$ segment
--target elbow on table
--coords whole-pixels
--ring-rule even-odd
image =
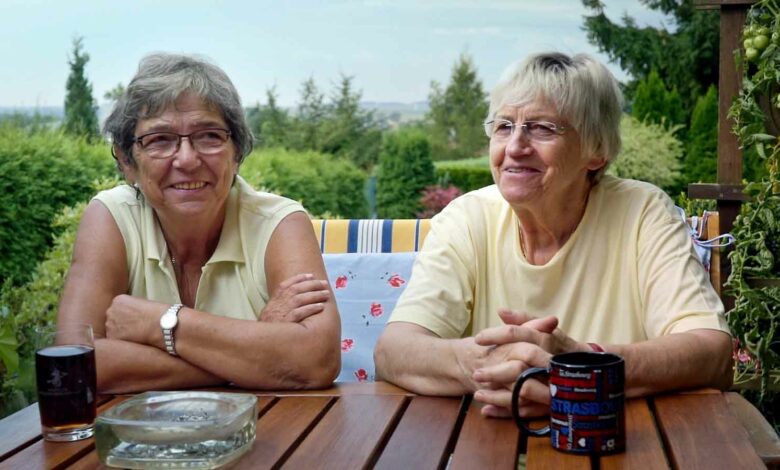
[[[330,387],[340,372],[341,366],[341,356],[338,342],[332,342],[332,345],[320,342],[319,344],[302,345],[293,351],[289,350],[280,351],[272,362],[275,366],[270,370],[255,370],[233,381],[235,385],[247,389],[291,389],[295,390],[310,389],[321,389]]]

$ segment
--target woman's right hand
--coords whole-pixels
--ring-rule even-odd
[[[260,320],[268,322],[299,322],[312,315],[322,312],[331,295],[327,281],[315,279],[312,274],[298,274],[281,282],[260,315]]]

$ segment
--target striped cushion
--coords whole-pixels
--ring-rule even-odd
[[[419,250],[429,230],[430,219],[317,219],[312,221],[322,253],[378,253],[411,252]]]

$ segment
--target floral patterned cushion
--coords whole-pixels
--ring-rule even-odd
[[[402,252],[400,253],[361,253],[327,254],[323,255],[327,272],[337,303],[341,318],[341,329],[342,370],[336,381],[342,382],[375,381],[375,370],[373,358],[374,347],[397,300],[409,280],[416,252]]]

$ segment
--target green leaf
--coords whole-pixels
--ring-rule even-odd
[[[15,335],[7,325],[0,330],[0,357],[8,373],[13,373],[18,369],[19,363],[19,357],[17,351],[18,344]]]

